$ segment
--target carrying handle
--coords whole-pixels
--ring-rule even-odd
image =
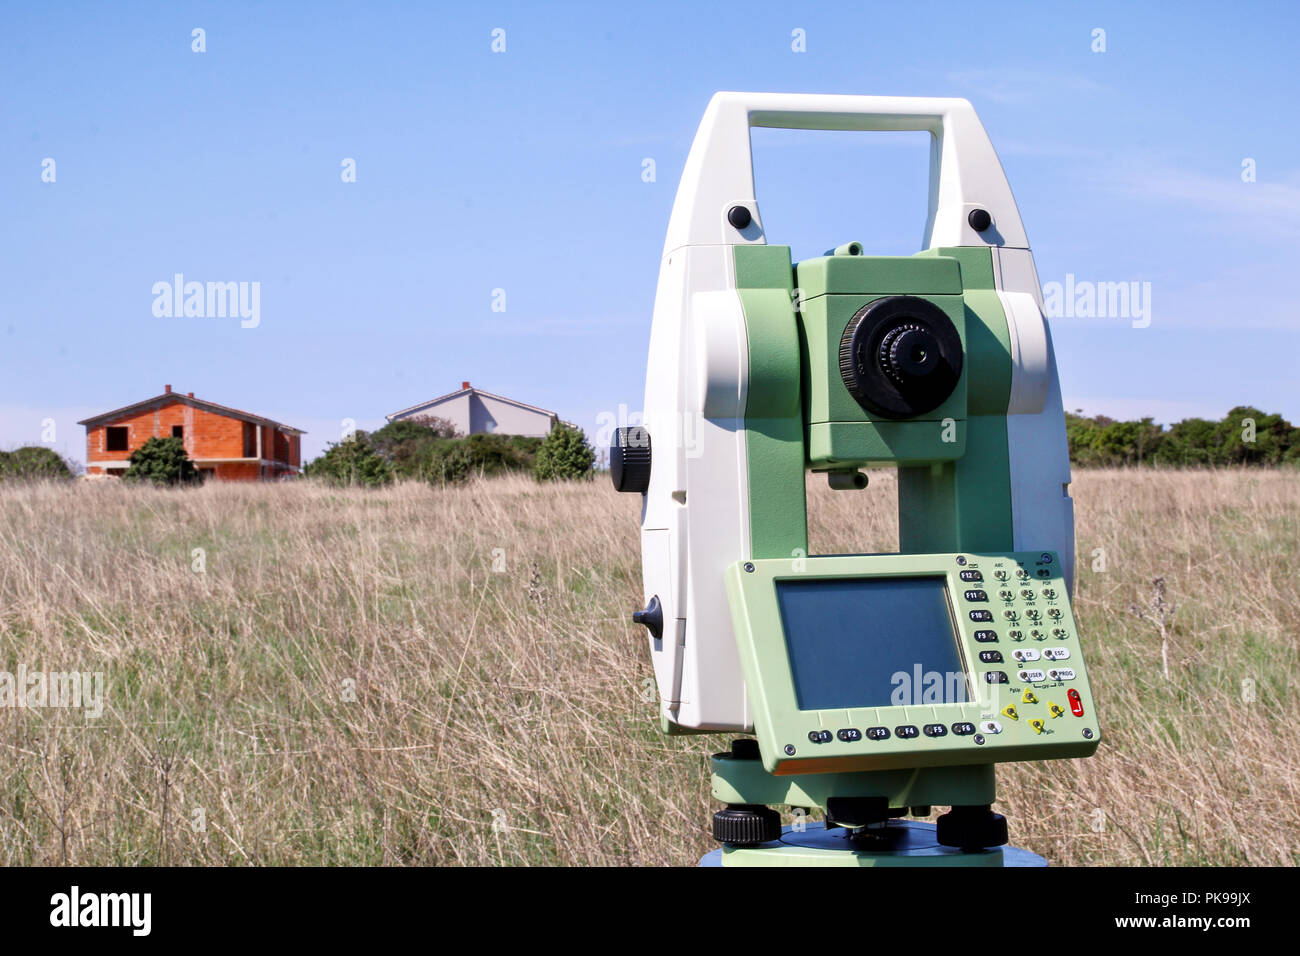
[[[1020,216],[1000,162],[973,107],[966,99],[720,92],[712,97],[688,155],[670,220],[664,255],[685,245],[764,243],[755,196],[750,131],[752,127],[819,130],[886,131],[926,131],[932,134],[928,215],[924,235],[925,247],[962,246],[1028,248]],[[738,205],[749,209],[752,221],[739,227],[728,220],[727,211]],[[972,212],[984,209],[991,223],[977,231],[984,218]]]

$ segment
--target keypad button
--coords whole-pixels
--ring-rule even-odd
[[[890,730],[885,727],[871,727],[866,730],[866,736],[873,741],[879,741],[888,739],[891,735]]]
[[[1071,668],[1062,667],[1053,669],[1048,672],[1048,676],[1053,680],[1067,681],[1075,679],[1076,675],[1075,671]]]
[[[844,728],[837,731],[836,735],[840,741],[851,743],[860,741],[862,738],[862,732],[856,728]]]
[[[1012,657],[1019,662],[1031,662],[1040,659],[1040,652],[1032,648],[1025,648],[1013,650]]]
[[[1071,711],[1074,716],[1079,717],[1083,716],[1084,710],[1080,696],[1077,690],[1071,689],[1067,695]]]
[[[1061,647],[1048,647],[1043,652],[1044,658],[1051,660],[1060,661],[1070,658],[1070,652],[1067,648]]]
[[[995,572],[995,577],[1000,581],[1006,581],[1009,576],[1008,572],[1004,570],[999,570]]]
[[[1044,589],[1042,593],[1045,598],[1049,600],[1053,599],[1058,595],[1055,589],[1049,587]]]
[[[969,602],[988,602],[988,597],[987,592],[982,589],[968,589],[964,591],[964,599]]]
[[[1016,642],[1023,642],[1025,639],[1025,634],[1020,630],[1014,629],[1007,632],[1010,639]]]
[[[833,738],[831,731],[827,730],[816,730],[809,732],[808,737],[811,742],[817,744],[823,744],[831,742]]]
[[[979,652],[979,660],[983,663],[1000,663],[1004,660],[1002,655],[999,651],[989,650]]]
[[[894,730],[895,735],[901,739],[912,739],[920,736],[920,730],[914,725],[899,725]]]
[[[940,724],[926,724],[923,729],[926,736],[934,738],[946,736],[948,732],[947,726]]]
[[[1002,671],[987,671],[984,676],[987,683],[992,684],[1002,684],[1008,682],[1008,675]]]
[[[982,643],[994,643],[998,642],[998,638],[996,632],[989,630],[975,630],[974,635],[975,641]]]
[[[993,618],[991,611],[984,609],[979,610],[973,610],[969,612],[969,617],[972,622],[990,622]]]
[[[1018,671],[1018,679],[1023,682],[1030,683],[1039,683],[1045,680],[1046,676],[1043,670],[1034,669]]]
[[[961,570],[959,574],[960,579],[965,582],[979,582],[983,581],[983,576],[981,572],[977,570]]]
[[[1002,731],[1002,726],[999,722],[992,720],[986,720],[981,723],[980,729],[989,734],[1000,734]]]
[[[974,724],[970,722],[956,722],[951,725],[953,734],[961,736],[968,736],[976,733],[976,728]]]

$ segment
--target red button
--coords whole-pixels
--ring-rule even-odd
[[[1084,710],[1080,696],[1077,690],[1072,689],[1068,691],[1068,698],[1072,714],[1077,717],[1083,716]]]

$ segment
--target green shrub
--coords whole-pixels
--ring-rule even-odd
[[[533,475],[540,481],[591,478],[595,454],[582,430],[563,423],[558,423],[541,443],[533,468]]]
[[[160,485],[170,485],[194,483],[199,481],[200,477],[193,463],[188,457],[182,439],[174,437],[152,437],[130,455],[128,467],[123,476],[127,481],[148,481]]]
[[[358,430],[353,437],[337,443],[331,443],[323,454],[306,465],[304,472],[307,476],[338,486],[353,486],[376,487],[391,483],[395,477],[392,464],[374,448],[369,434]]]
[[[454,482],[476,475],[487,476],[512,472],[527,472],[532,470],[535,457],[543,443],[541,438],[495,434],[476,434],[465,437],[435,439],[429,447],[421,465],[420,476],[434,483]]]
[[[72,477],[72,472],[65,460],[50,448],[39,446],[24,446],[9,452],[0,451],[0,481],[9,480],[23,481],[65,479]]]

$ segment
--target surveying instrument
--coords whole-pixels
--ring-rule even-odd
[[[965,99],[737,93],[713,96],[690,149],[671,214],[656,293],[641,426],[618,428],[609,454],[617,490],[643,494],[641,528],[644,605],[632,618],[647,629],[665,733],[751,733],[711,759],[713,797],[726,805],[712,821],[723,865],[1008,865],[1043,860],[1008,847],[1007,820],[993,811],[996,762],[1091,756],[1100,744],[1100,731],[1070,600],[1074,568],[1073,509],[1062,400],[1034,262],[1009,185],[982,124]],[[789,246],[768,244],[754,192],[750,131],[754,127],[813,130],[928,131],[932,137],[926,249],[911,257],[868,256],[857,241],[794,265]],[[809,555],[804,473],[825,473],[832,488],[865,494],[865,465],[897,466],[900,551],[886,554]],[[797,824],[783,828],[777,806],[795,808]],[[932,805],[952,808],[929,825]],[[816,809],[825,823],[801,822]]]

